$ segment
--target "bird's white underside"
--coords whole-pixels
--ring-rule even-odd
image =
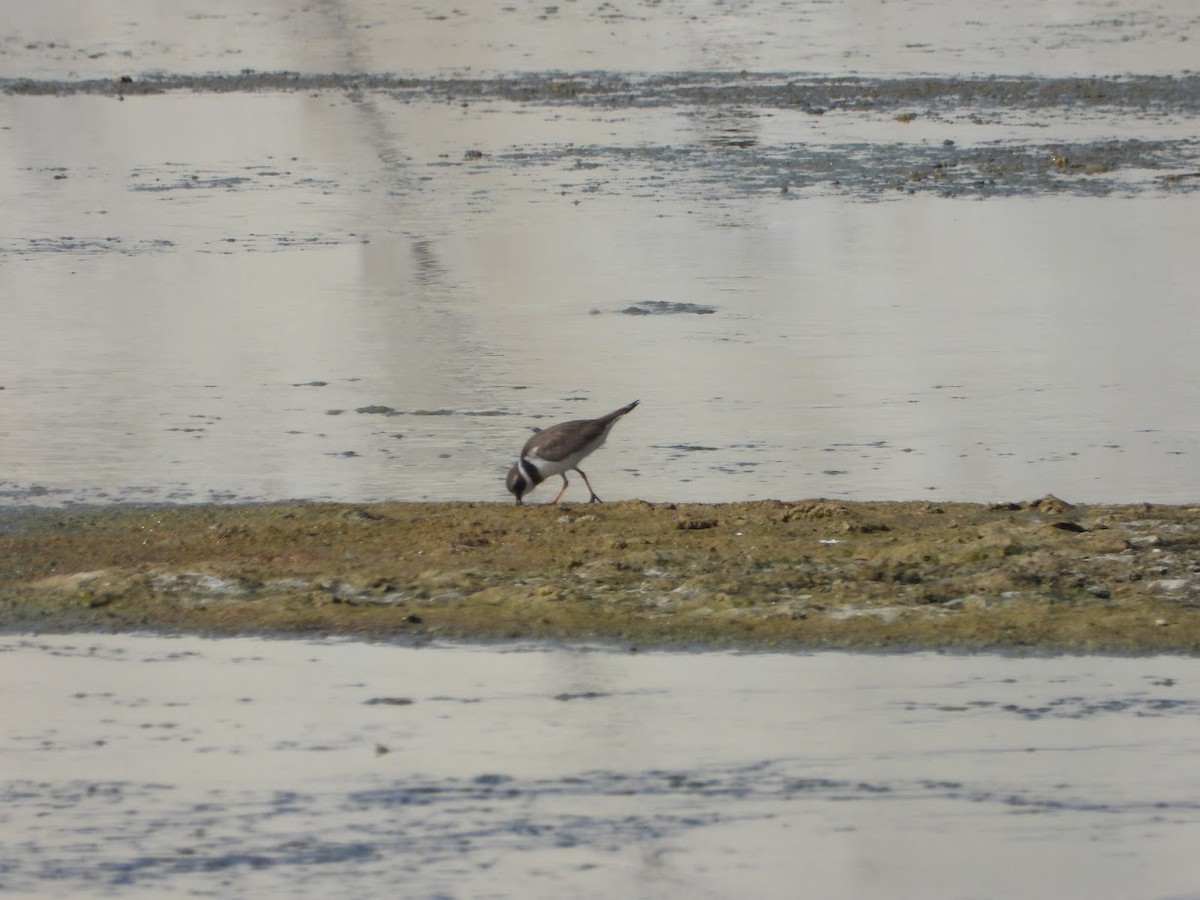
[[[548,460],[541,457],[534,451],[525,458],[536,467],[543,478],[559,475],[572,470],[587,456],[601,445],[604,441],[600,441],[594,446],[582,451],[571,454],[559,460]]]

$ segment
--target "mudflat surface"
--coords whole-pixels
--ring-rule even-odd
[[[770,501],[724,504],[621,503],[524,507],[466,503],[308,504],[11,510],[0,516],[0,629],[13,632],[164,630],[205,634],[321,634],[426,640],[434,637],[597,639],[648,645],[783,647],[930,648],[1195,653],[1200,645],[1200,507],[1151,504],[1075,506],[1049,495],[1037,501],[996,504],[908,502]]]

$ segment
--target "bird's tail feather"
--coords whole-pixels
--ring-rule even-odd
[[[616,410],[604,417],[605,420],[614,420],[626,414],[634,409],[640,402],[640,398],[639,400],[635,400],[623,407]]]

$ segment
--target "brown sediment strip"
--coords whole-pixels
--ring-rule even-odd
[[[1199,652],[1200,648],[1200,507],[1138,504],[1075,507],[1049,496],[1039,501],[990,505],[916,502],[768,501],[713,505],[628,502],[551,507],[469,503],[299,504],[8,511],[0,514],[0,628],[7,631],[154,630],[218,634],[257,633],[413,637],[597,639],[648,645],[783,647],[1008,649],[1083,652]]]

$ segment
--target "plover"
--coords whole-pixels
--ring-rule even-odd
[[[523,496],[551,475],[562,475],[563,486],[550,504],[556,504],[569,486],[566,473],[572,470],[580,472],[590,493],[589,502],[602,502],[591,487],[586,475],[578,466],[583,459],[603,445],[609,433],[617,420],[635,408],[640,401],[635,401],[600,418],[568,421],[551,426],[534,434],[523,447],[519,460],[508,473],[506,484],[509,491],[514,494],[518,505],[523,504]]]

